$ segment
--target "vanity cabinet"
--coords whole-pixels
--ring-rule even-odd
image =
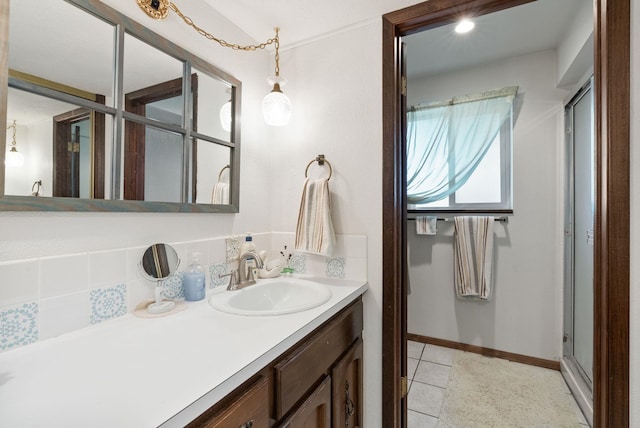
[[[331,390],[331,378],[327,375],[319,386],[313,390],[312,394],[301,404],[297,407],[290,416],[279,425],[283,428],[294,428],[298,427],[311,428],[331,428],[331,413],[332,409]]]
[[[189,427],[249,428],[280,427],[294,428],[301,427],[343,427],[354,428],[362,426],[362,360],[363,350],[362,331],[363,327],[362,302],[359,298],[270,363],[252,378],[190,423]]]

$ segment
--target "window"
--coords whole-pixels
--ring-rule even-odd
[[[506,88],[498,91],[491,91],[477,96],[463,97],[449,101],[415,109],[409,113],[407,140],[407,191],[409,212],[470,213],[512,213],[512,164],[511,160],[513,117],[512,107],[517,88]]]

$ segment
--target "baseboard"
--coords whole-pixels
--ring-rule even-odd
[[[407,333],[408,340],[450,348],[456,349],[468,352],[476,353],[484,356],[500,358],[519,363],[560,371],[560,361],[550,360],[513,353],[467,344],[452,341]]]

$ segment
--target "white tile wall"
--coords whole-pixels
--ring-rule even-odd
[[[90,288],[95,288],[121,283],[125,283],[127,279],[127,250],[118,250],[89,253],[88,257],[89,265],[89,284]]]
[[[89,326],[89,314],[90,308],[87,303],[89,300],[89,294],[87,290],[82,292],[71,294],[59,297],[47,298],[40,300],[39,305],[40,312],[39,323],[39,340],[55,337],[68,332]]]
[[[83,291],[88,289],[88,253],[65,256],[44,258],[40,259],[40,298],[53,297],[75,292]]]
[[[5,263],[0,263],[0,302],[8,306],[35,300],[39,297],[39,265],[38,260],[25,260],[25,261]]]
[[[155,282],[148,280],[140,273],[139,262],[146,247],[126,248],[0,263],[0,351],[5,351],[57,336],[132,312],[139,303],[153,298]],[[293,251],[294,233],[273,232],[252,234],[256,247],[277,254],[281,251],[292,254],[297,273],[319,276],[327,276],[366,281],[367,273],[367,236],[337,235],[335,253],[332,258]],[[171,243],[176,250],[180,259],[179,272],[184,271],[191,262],[193,252],[200,252],[200,262],[207,273],[207,284],[209,288],[223,286],[226,282],[218,278],[219,274],[236,268],[237,262],[226,263],[226,237],[217,237],[210,239]],[[164,289],[178,295],[181,276],[177,275]]]

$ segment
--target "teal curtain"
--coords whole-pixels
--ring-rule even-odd
[[[474,95],[454,98],[448,101],[413,108],[408,112],[407,123],[407,200],[409,204],[425,204],[446,198],[464,185],[476,168],[497,136],[505,121],[510,118],[514,99],[517,93],[517,87],[509,87]]]

